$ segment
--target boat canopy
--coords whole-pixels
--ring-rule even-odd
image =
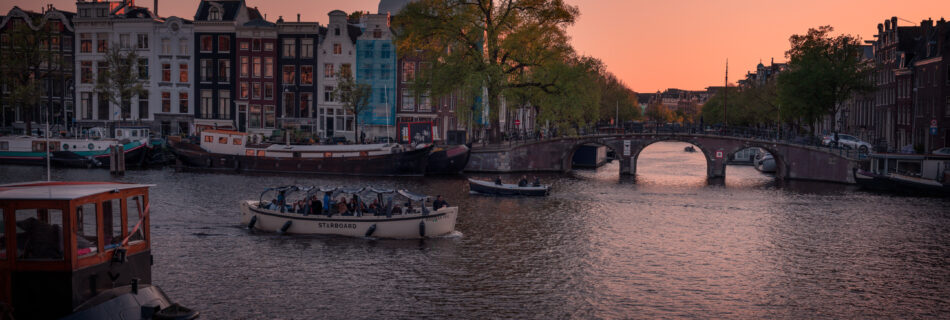
[[[427,195],[423,195],[410,192],[406,190],[399,190],[398,193],[414,201],[425,201],[429,198],[428,197]]]

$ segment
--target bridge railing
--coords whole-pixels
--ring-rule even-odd
[[[554,134],[546,134],[542,132],[512,132],[503,134],[503,142],[497,147],[511,147],[558,138],[591,137],[602,135],[627,134],[642,134],[646,133],[661,134],[696,134],[733,137],[805,146],[822,149],[850,159],[863,159],[867,158],[867,153],[845,147],[824,144],[821,137],[800,134],[786,130],[778,130],[767,128],[763,128],[732,126],[720,127],[722,126],[708,127],[673,125],[658,125],[650,127],[641,126],[628,128],[620,128],[609,133],[576,135],[566,136]],[[581,130],[586,133],[594,130]],[[491,146],[483,143],[485,147]]]

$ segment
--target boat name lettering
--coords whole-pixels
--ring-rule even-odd
[[[317,225],[321,228],[333,228],[352,229],[356,229],[357,225],[356,224],[348,223],[325,223],[321,222]]]

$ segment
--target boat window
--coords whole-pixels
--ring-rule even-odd
[[[119,199],[113,199],[102,202],[103,229],[105,238],[103,242],[105,251],[116,247],[122,242],[122,229],[121,206]]]
[[[262,157],[264,157],[266,155],[265,150],[258,150],[257,152],[257,156]]]
[[[132,242],[140,241],[144,240],[143,232],[144,226],[139,224],[145,222],[140,222],[144,214],[144,203],[143,196],[139,195],[127,198],[127,227],[129,236],[129,241]]]
[[[80,257],[95,255],[98,251],[97,243],[98,243],[96,211],[96,203],[88,203],[76,207],[77,249],[77,255]]]
[[[7,246],[5,234],[6,227],[5,226],[5,218],[3,214],[3,210],[4,209],[0,208],[0,260],[5,260],[6,256]]]
[[[204,142],[209,142],[209,143],[213,141],[212,138],[214,138],[210,135],[206,135],[204,138]]]
[[[137,130],[132,130],[131,133],[132,133],[132,137],[138,137],[138,135],[139,131]]]
[[[63,260],[63,218],[62,211],[57,209],[21,209],[15,211],[16,221],[16,232],[17,260]]]
[[[220,137],[219,140],[219,144],[227,144],[228,142],[228,141],[227,137]]]
[[[0,141],[0,151],[5,151],[9,149],[9,143],[6,141]]]
[[[123,130],[119,129],[117,129],[116,132],[116,137],[123,137],[124,135]]]
[[[233,138],[232,141],[233,139],[233,144],[236,145],[241,145],[242,143],[242,139],[240,138]]]
[[[245,153],[247,153],[244,155],[249,156],[254,156],[255,152],[255,151],[251,149],[247,149]]]

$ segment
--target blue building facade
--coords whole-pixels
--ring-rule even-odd
[[[357,50],[355,79],[361,83],[369,84],[373,90],[369,100],[370,108],[359,115],[359,122],[367,132],[367,136],[389,136],[393,134],[385,131],[395,125],[396,109],[396,73],[397,67],[395,46],[389,24],[389,16],[384,14],[368,14],[363,16],[360,22],[360,26],[363,32],[357,40],[356,46]]]

